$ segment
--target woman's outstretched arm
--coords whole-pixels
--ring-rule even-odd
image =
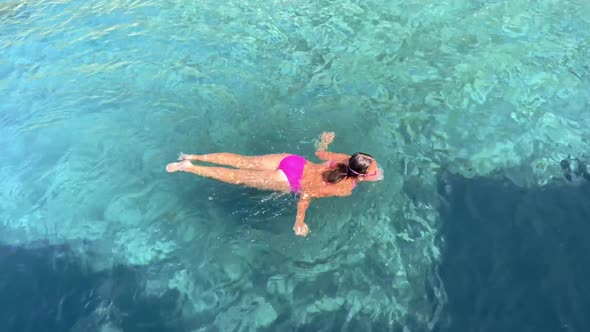
[[[320,159],[325,161],[329,161],[344,162],[346,161],[351,157],[345,154],[329,152],[327,150],[328,146],[332,143],[335,137],[334,132],[324,132],[321,137],[321,139],[319,143],[316,147],[315,155]]]
[[[325,161],[329,161],[331,160],[337,162],[335,163],[340,163],[347,162],[350,157],[349,155],[344,154],[340,153],[336,153],[324,151],[316,151],[315,155],[320,159]]]
[[[303,194],[300,199],[297,205],[297,212],[296,221],[293,229],[296,235],[305,236],[308,234],[309,230],[308,226],[305,223],[305,219],[306,211],[309,205],[310,201],[309,196]]]

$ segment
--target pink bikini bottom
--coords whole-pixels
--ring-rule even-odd
[[[300,182],[302,177],[303,171],[306,161],[304,157],[297,155],[289,155],[281,160],[278,169],[282,170],[286,176],[289,182],[291,189],[291,191],[297,193],[300,189]]]

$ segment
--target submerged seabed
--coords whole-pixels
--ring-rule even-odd
[[[590,184],[577,187],[557,186],[524,190],[508,182],[486,179],[467,179],[452,175],[440,183],[440,192],[450,204],[440,210],[444,225],[442,233],[447,242],[443,250],[443,261],[440,265],[440,275],[446,289],[448,301],[445,305],[445,319],[438,320],[434,332],[474,331],[586,331],[590,324],[585,308],[590,304],[590,287],[586,281],[590,266],[590,249],[584,235],[588,232]],[[0,246],[0,267],[3,272],[0,279],[0,316],[4,331],[85,331],[187,331],[196,329],[211,318],[187,315],[182,311],[187,302],[179,291],[170,289],[157,296],[146,293],[145,275],[175,270],[173,265],[161,262],[145,266],[119,266],[99,271],[89,270],[67,246],[46,246],[35,248]],[[265,330],[297,330],[301,331],[340,330],[347,314],[344,310],[320,315],[311,323],[294,326],[278,318]],[[370,322],[353,319],[345,326],[350,330],[389,331],[382,320],[376,319]]]
[[[138,268],[142,295],[157,296],[178,292],[175,302],[190,328],[208,330],[292,329],[383,330],[427,330],[446,318],[446,294],[437,272],[441,257],[439,197],[436,187],[439,170],[465,176],[505,176],[522,188],[532,188],[563,180],[560,161],[567,157],[588,158],[590,78],[590,6],[582,1],[284,1],[52,1],[9,2],[0,4],[0,87],[3,97],[0,106],[0,240],[6,247],[39,248],[66,246],[88,273],[104,273],[119,265]],[[294,215],[294,198],[237,188],[182,174],[166,175],[162,168],[181,151],[199,153],[221,151],[255,154],[289,151],[312,157],[314,139],[325,129],[337,132],[334,151],[368,151],[385,165],[386,181],[361,188],[353,197],[315,201],[308,214],[312,235],[307,239],[295,238],[291,231]],[[122,321],[99,307],[97,324],[115,325]]]

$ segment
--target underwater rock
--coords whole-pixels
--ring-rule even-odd
[[[255,313],[256,320],[255,321],[255,327],[266,327],[270,325],[275,321],[278,316],[276,311],[273,306],[269,303],[262,303],[257,309]]]
[[[324,297],[315,301],[312,305],[307,308],[307,313],[312,313],[333,312],[339,310],[343,306],[345,302],[344,298],[340,297],[332,298]]]
[[[274,307],[263,298],[258,296],[252,298],[246,295],[239,305],[232,306],[225,312],[219,314],[215,320],[215,324],[222,331],[247,330],[252,330],[269,326],[277,319],[278,315]]]
[[[114,221],[123,223],[127,225],[138,225],[142,222],[144,215],[137,206],[142,206],[141,201],[141,197],[136,195],[121,195],[112,199],[105,212],[105,218],[110,221]]]
[[[160,261],[165,259],[176,249],[176,245],[173,241],[160,240],[153,234],[158,234],[157,230],[149,230],[137,228],[133,228],[118,232],[114,236],[114,245],[113,252],[128,264],[133,265],[146,265],[155,261]]]
[[[112,319],[118,320],[115,316],[121,315],[111,302],[107,303],[106,301],[100,304],[92,313],[79,319],[70,330],[72,332],[122,332],[123,330],[116,326]]]
[[[577,158],[573,158],[569,155],[568,158],[561,160],[560,164],[564,178],[571,183],[578,184],[584,181],[590,181],[590,175],[588,172],[587,166],[585,162]]]

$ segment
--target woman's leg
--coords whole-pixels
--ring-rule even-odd
[[[287,178],[281,170],[258,170],[232,169],[221,167],[198,166],[193,164],[188,160],[172,163],[167,165],[166,170],[169,172],[183,171],[225,182],[227,183],[246,186],[264,190],[283,191],[287,192],[291,189]]]
[[[217,164],[226,165],[241,169],[256,170],[276,170],[280,164],[281,160],[290,155],[285,153],[279,154],[273,154],[258,156],[246,156],[230,153],[211,153],[213,154],[193,155],[181,154],[179,159],[184,160],[192,160],[212,163]]]

